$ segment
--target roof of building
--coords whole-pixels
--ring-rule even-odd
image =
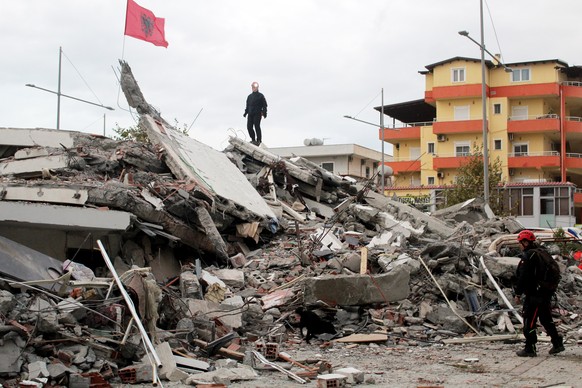
[[[424,66],[428,71],[418,71],[422,74],[426,74],[433,71],[434,68],[441,65],[456,61],[466,61],[471,62],[480,63],[481,60],[477,58],[464,57],[460,56],[450,58],[431,64]],[[508,63],[503,63],[507,66],[518,66],[530,64],[549,63],[557,63],[567,68],[568,68],[568,64],[564,61],[559,59],[544,59],[542,60],[536,60],[516,62]],[[490,60],[485,60],[486,66],[490,68],[497,66],[497,64]]]
[[[394,118],[403,123],[409,123],[432,122],[436,116],[436,108],[433,106],[425,102],[424,99],[415,100],[398,103],[383,106],[374,107],[378,112],[383,111],[387,116]]]
[[[314,145],[290,147],[276,147],[268,148],[269,151],[277,155],[284,157],[300,156],[305,157],[332,156],[349,155],[355,155],[364,157],[369,159],[382,160],[382,153],[375,150],[355,144],[330,144],[328,145]],[[385,156],[392,156],[386,153],[385,153]]]

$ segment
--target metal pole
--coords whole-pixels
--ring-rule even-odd
[[[482,83],[482,119],[483,141],[483,157],[484,191],[484,200],[486,204],[489,204],[489,172],[488,163],[489,159],[488,152],[487,113],[486,79],[485,62],[484,26],[483,17],[483,0],[480,0],[480,19],[481,41],[480,47],[481,51],[481,61]]]
[[[384,122],[384,112],[383,108],[384,104],[384,100],[383,87],[381,90],[381,109],[380,124],[382,133],[381,140],[382,138],[381,149],[381,169],[382,191],[381,193],[384,197],[385,193],[385,172],[384,174],[385,167],[384,162],[385,164],[384,157],[384,133],[385,129]]]
[[[147,349],[151,353],[155,363],[158,368],[162,368],[162,364],[158,356],[154,346],[149,337],[148,334],[143,325],[132,301],[116,271],[101,241],[97,239],[97,244],[100,250],[104,260],[114,279],[125,301],[135,323],[139,330]]]
[[[59,56],[58,77],[58,81],[57,102],[57,120],[56,129],[60,129],[60,107],[61,87],[61,69],[62,51],[62,47],[59,47]]]
[[[104,112],[103,119],[103,135],[105,138],[106,134],[106,115]]]

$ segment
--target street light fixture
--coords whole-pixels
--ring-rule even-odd
[[[512,70],[501,62],[497,57],[486,50],[484,42],[483,4],[483,0],[480,0],[480,43],[470,37],[468,31],[458,31],[459,35],[464,36],[479,46],[481,53],[481,60],[482,106],[482,113],[483,159],[484,193],[484,200],[486,204],[489,204],[489,167],[488,140],[487,111],[486,78],[485,53],[486,52],[501,65],[503,66],[506,72],[512,72]]]

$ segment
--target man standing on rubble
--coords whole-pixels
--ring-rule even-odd
[[[246,106],[243,117],[247,117],[247,129],[251,139],[251,143],[258,146],[262,141],[262,134],[260,126],[261,119],[267,117],[267,103],[263,94],[258,91],[260,85],[256,82],[251,83],[252,93],[247,97]]]
[[[523,333],[525,337],[525,348],[515,353],[521,357],[537,357],[536,345],[537,341],[536,322],[538,319],[550,337],[553,347],[550,349],[549,354],[556,354],[565,350],[563,343],[563,338],[559,335],[551,315],[551,302],[554,292],[540,286],[536,272],[540,270],[543,266],[541,254],[538,250],[545,249],[537,245],[535,234],[529,230],[523,230],[518,235],[517,239],[521,246],[523,251],[520,256],[521,260],[518,266],[516,274],[518,279],[515,291],[515,295],[516,302],[520,303],[522,294],[525,294],[525,299],[523,303]]]

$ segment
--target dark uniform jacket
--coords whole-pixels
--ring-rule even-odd
[[[520,255],[521,260],[516,270],[517,282],[515,290],[516,295],[520,295],[524,294],[530,297],[539,297],[546,298],[551,297],[553,293],[539,287],[537,276],[537,272],[541,266],[542,258],[534,249],[545,249],[538,247],[534,247],[526,250]]]
[[[245,114],[252,115],[257,114],[261,114],[266,118],[267,112],[267,103],[265,98],[263,94],[257,91],[251,93],[247,98],[245,112]]]

